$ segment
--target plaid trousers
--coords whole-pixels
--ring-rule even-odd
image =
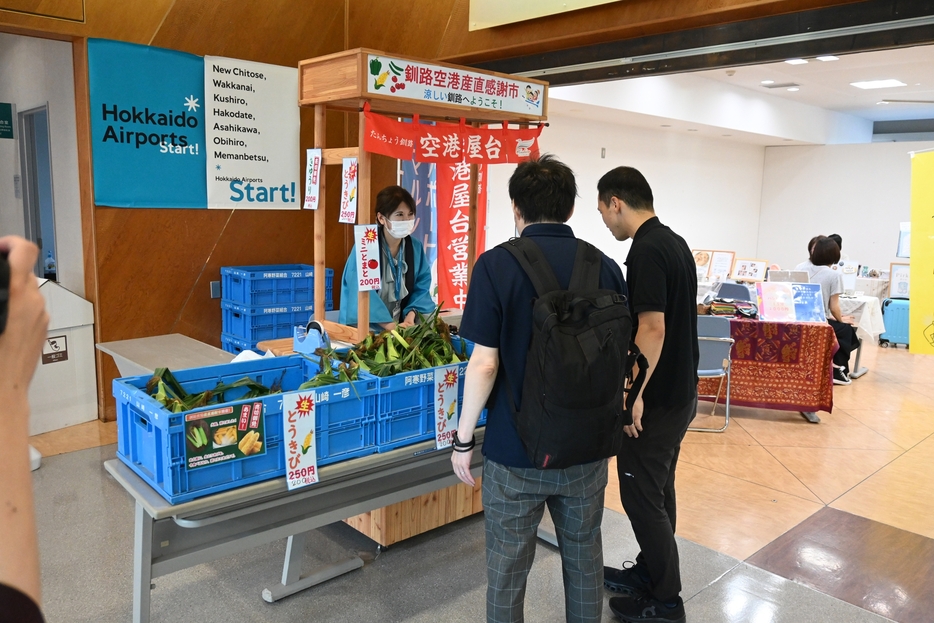
[[[487,623],[522,623],[527,577],[534,559],[538,526],[547,503],[554,523],[562,562],[567,623],[594,623],[601,620],[603,608],[603,554],[601,530],[607,474],[607,460],[559,470],[547,470],[512,468],[484,459],[482,493],[485,515],[488,586],[487,597]]]

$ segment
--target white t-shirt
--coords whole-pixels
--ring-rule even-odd
[[[843,293],[842,275],[840,271],[836,271],[828,266],[816,266],[812,265],[807,268],[810,283],[819,283],[821,286],[822,296],[825,309],[825,314],[828,319],[833,318],[829,305],[831,296]]]
[[[815,265],[809,259],[797,265],[794,270],[799,271],[808,270]]]

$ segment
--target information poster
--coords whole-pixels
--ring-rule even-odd
[[[358,286],[358,291],[380,290],[381,284],[381,275],[378,236],[378,227],[374,224],[369,225],[355,225],[354,230],[356,245],[356,257],[357,273],[359,281]]]
[[[794,301],[794,295],[791,283],[783,282],[760,282],[756,284],[759,320],[774,322],[792,322],[796,320],[796,311]]]
[[[286,465],[288,491],[319,482],[317,463],[315,428],[315,396],[314,389],[283,394],[283,434]]]
[[[205,128],[209,149],[207,153],[208,187],[208,208],[299,209],[299,109],[295,100],[298,89],[298,69],[220,57],[208,56],[204,58]]]
[[[735,253],[726,251],[712,251],[711,254],[709,271],[707,276],[709,281],[714,282],[726,280],[729,276],[733,265]]]
[[[189,470],[213,465],[256,455],[265,454],[264,416],[264,407],[261,401],[250,403],[216,408],[190,413],[185,416],[185,429],[186,463]]]
[[[795,319],[800,322],[826,322],[826,317],[822,293],[820,284],[802,283],[792,283],[792,289],[794,293]]]
[[[459,414],[458,409],[458,388],[459,382],[457,365],[448,367],[436,368],[434,372],[435,388],[435,407],[436,445],[438,449],[449,447],[453,444],[453,434],[457,430]]]

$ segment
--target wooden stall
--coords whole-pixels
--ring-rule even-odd
[[[374,220],[370,182],[370,154],[362,148],[366,133],[365,106],[374,113],[396,118],[419,118],[427,120],[463,122],[475,127],[485,124],[517,123],[524,124],[544,122],[547,118],[547,82],[453,65],[422,60],[361,48],[302,61],[299,65],[299,105],[315,109],[315,147],[321,149],[324,165],[341,164],[345,157],[357,157],[357,224],[372,224]],[[383,545],[387,545],[481,511],[479,478],[475,490],[461,484],[349,519],[348,523]],[[314,314],[333,338],[354,343],[364,339],[369,330],[369,291],[358,292],[358,326],[348,327],[325,320],[325,279],[315,279]],[[330,148],[325,144],[327,110],[359,113],[358,146]],[[315,215],[314,269],[321,275],[325,268],[325,193],[323,188],[318,192],[321,199]],[[477,166],[471,165],[469,229],[476,232],[477,212]],[[472,268],[476,255],[475,236],[470,236],[467,268]],[[462,88],[465,76],[470,76],[471,90]],[[410,89],[396,89],[400,77]]]

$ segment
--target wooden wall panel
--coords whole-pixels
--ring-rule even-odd
[[[4,11],[42,17],[49,17],[62,20],[83,21],[84,17],[84,0],[0,0],[0,11]]]
[[[174,0],[148,0],[144,2],[121,0],[85,0],[84,5],[85,14],[83,21],[75,21],[18,13],[0,11],[0,29],[16,32],[28,32],[79,37],[98,37],[145,44],[149,43],[165,17],[172,7]]]

